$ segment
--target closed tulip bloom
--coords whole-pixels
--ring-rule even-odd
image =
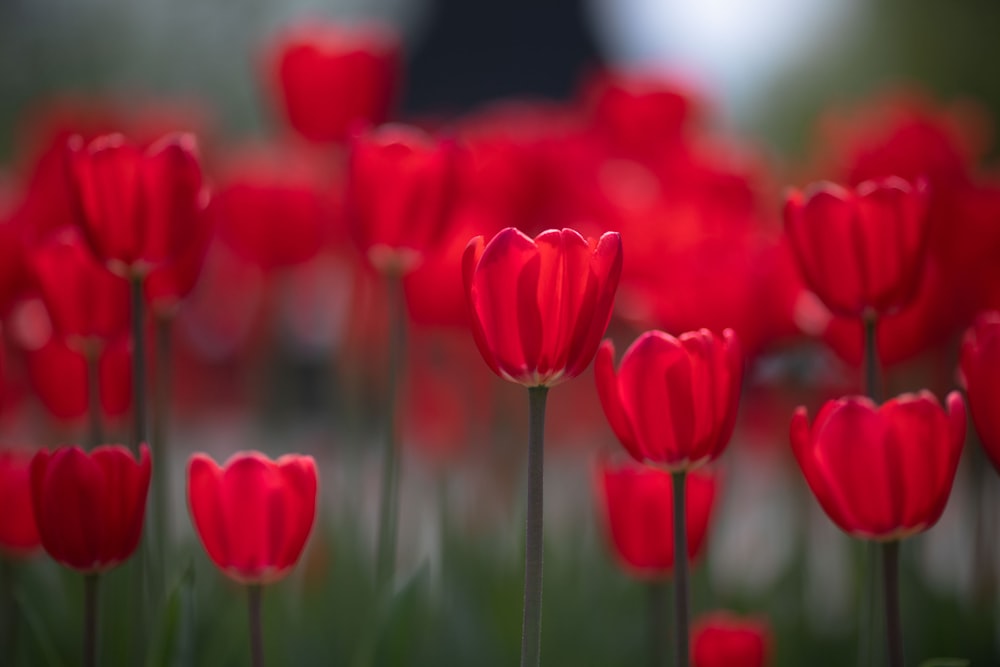
[[[867,397],[850,396],[825,403],[810,426],[805,407],[797,409],[790,426],[792,448],[808,484],[825,512],[838,527],[854,537],[887,541],[901,539],[928,529],[938,521],[948,500],[964,441],[966,422],[964,403],[956,391],[948,395],[946,412],[931,393],[923,391],[917,394],[903,394],[878,407]]]
[[[984,448],[996,468],[1000,471],[1000,312],[993,311],[980,315],[972,327],[966,332],[962,343],[960,359],[960,376],[966,391],[972,420]]]
[[[743,373],[743,360],[735,333],[728,328],[720,336],[703,329],[675,337],[660,331],[650,331],[641,335],[624,354],[616,374],[614,366],[615,347],[609,339],[599,349],[595,363],[595,374],[599,396],[610,425],[625,448],[637,461],[657,465],[674,472],[693,469],[718,457],[728,443],[734,427]]]
[[[128,276],[144,276],[151,269],[175,260],[200,236],[197,232],[208,197],[204,186],[194,137],[188,133],[167,135],[145,149],[130,143],[121,134],[102,135],[86,144],[77,138],[70,146],[70,170],[78,198],[81,227],[96,256],[117,273]]]
[[[202,453],[192,456],[188,468],[188,501],[194,525],[210,558],[227,576],[241,583],[258,584],[276,582],[287,574],[300,557],[314,522],[318,481],[315,461],[309,456],[287,455],[273,461],[257,451],[234,454],[222,468]]]
[[[390,123],[353,138],[350,146],[345,199],[347,222],[354,240],[365,257],[377,270],[404,275],[418,265],[425,253],[440,244],[445,237],[457,189],[458,147],[452,140],[439,140],[416,128]]]
[[[857,318],[869,312],[880,316],[903,309],[913,298],[919,286],[926,255],[928,233],[927,214],[927,189],[923,183],[913,185],[899,178],[892,177],[877,181],[867,181],[850,190],[832,183],[816,183],[804,192],[794,191],[789,195],[784,208],[785,228],[806,284],[833,313]]]
[[[40,540],[36,524],[32,502],[30,469],[32,454],[20,449],[1,449],[0,454],[0,530],[0,553],[10,556],[23,556],[29,554],[39,546]]]
[[[769,663],[771,632],[767,623],[762,620],[749,618],[741,618],[727,612],[713,612],[703,617],[696,622],[692,632],[692,657],[693,667],[763,667]]]
[[[401,59],[399,39],[389,28],[373,25],[349,28],[341,25],[313,21],[290,29],[278,39],[275,57],[275,72],[283,109],[291,126],[303,137],[313,142],[322,143],[343,141],[357,123],[376,124],[386,121],[394,101],[400,77]]]
[[[50,556],[59,563],[86,574],[100,573],[113,568],[128,559],[137,547],[141,536],[151,472],[150,454],[147,445],[141,445],[139,462],[121,445],[103,445],[87,453],[77,446],[61,447],[53,451],[41,450],[35,454],[31,464],[31,484],[33,507],[42,544]]]
[[[496,374],[505,379],[528,387],[553,386],[579,375],[590,363],[608,324],[622,268],[621,238],[617,232],[607,232],[598,239],[586,239],[573,229],[547,230],[533,239],[512,227],[501,231],[487,244],[481,236],[471,239],[463,256],[463,276],[474,338],[485,361]]]
[[[673,520],[673,480],[670,472],[632,462],[617,466],[603,460],[598,467],[597,490],[600,507],[605,517],[610,539],[616,555],[627,572],[640,579],[657,579],[670,576],[674,567]],[[716,475],[698,471],[686,477],[685,500],[688,560],[693,561],[704,551],[709,524],[714,509],[717,487]]]

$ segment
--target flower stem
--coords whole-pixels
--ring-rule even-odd
[[[878,592],[879,586],[879,559],[878,544],[871,542],[865,542],[862,560],[864,588],[861,613],[859,614],[858,663],[861,667],[867,667],[879,663],[876,649],[880,609]],[[881,371],[877,345],[877,317],[872,311],[863,315],[864,347],[864,389],[867,396],[878,405],[883,399]]]
[[[664,667],[667,663],[668,650],[667,633],[667,584],[663,581],[651,581],[646,584],[648,611],[648,624],[650,659],[650,667]]]
[[[261,608],[262,588],[260,584],[251,584],[247,586],[248,594],[249,631],[250,635],[251,661],[252,667],[263,667],[264,662],[263,655],[263,645],[261,619]]]
[[[147,427],[146,420],[146,378],[143,279],[139,277],[130,278],[131,300],[132,365],[133,372],[132,383],[132,396],[133,426],[130,443],[133,454],[138,454],[140,445],[146,440]]]
[[[529,421],[527,511],[525,534],[525,569],[521,656],[520,667],[537,667],[540,662],[542,587],[543,573],[543,518],[544,514],[543,491],[544,467],[544,427],[547,386],[529,387]]]
[[[686,498],[685,494],[686,472],[682,470],[673,474],[674,551],[675,603],[675,625],[676,667],[687,667],[689,663],[689,633],[688,624],[689,592],[686,523]]]
[[[103,433],[100,376],[100,347],[96,344],[88,344],[85,354],[87,373],[88,395],[88,416],[87,449],[92,449],[103,443]]]
[[[866,395],[877,404],[881,404],[884,398],[882,384],[880,361],[878,357],[877,340],[877,316],[873,314],[867,314],[863,316],[864,334],[864,386]]]
[[[883,577],[886,617],[886,627],[888,651],[888,663],[890,667],[903,667],[904,663],[899,600],[899,542],[895,540],[883,543],[882,547],[883,565]]]
[[[159,554],[161,563],[165,563],[168,556],[168,536],[167,525],[170,502],[169,458],[167,451],[167,426],[169,421],[170,369],[170,344],[171,320],[160,317],[155,318],[154,342],[153,409],[151,419],[151,438],[150,442],[152,458],[157,464],[153,466],[153,512],[154,552]]]
[[[89,574],[84,576],[84,622],[83,645],[83,667],[95,667],[97,663],[96,657],[97,641],[98,583],[98,574]]]
[[[378,590],[382,590],[392,579],[395,567],[398,524],[398,516],[400,465],[399,440],[397,432],[399,380],[402,370],[406,338],[406,312],[401,280],[399,276],[391,275],[387,277],[389,317],[388,365],[387,374],[385,420],[385,436],[378,532],[378,541],[376,563],[376,582]]]

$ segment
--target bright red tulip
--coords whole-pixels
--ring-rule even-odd
[[[656,464],[672,471],[688,470],[713,460],[720,455],[730,439],[734,427],[743,373],[743,362],[736,334],[727,328],[720,337],[704,329],[676,338],[659,330],[643,333],[625,352],[616,375],[614,365],[615,347],[610,340],[604,342],[597,354],[595,374],[599,396],[610,425],[625,448],[637,461]]]
[[[35,550],[40,543],[32,502],[30,469],[32,454],[20,449],[0,449],[0,509],[0,553],[11,556],[24,556]]]
[[[996,468],[1000,472],[1000,312],[993,311],[980,315],[973,326],[966,332],[962,343],[960,359],[960,376],[966,391],[972,420],[984,448]]]
[[[229,577],[242,583],[270,583],[282,579],[298,561],[314,523],[318,481],[315,461],[310,456],[286,455],[274,461],[257,452],[243,452],[232,456],[222,468],[202,453],[191,457],[188,468],[188,502],[195,527],[210,558]]]
[[[33,506],[43,547],[53,559],[66,566],[84,573],[99,573],[113,568],[128,559],[137,547],[141,536],[151,471],[151,462],[148,446],[142,444],[138,462],[125,447],[118,445],[103,445],[87,453],[77,446],[60,447],[52,452],[40,449],[31,462],[31,486]]]
[[[806,283],[833,313],[850,317],[859,317],[869,312],[880,315],[896,312],[910,303],[919,287],[926,256],[928,232],[927,217],[927,188],[921,183],[914,186],[899,178],[892,177],[877,181],[866,181],[852,191],[831,183],[816,183],[804,192],[793,191],[788,197],[784,208],[785,228]]]
[[[928,529],[940,518],[949,497],[965,436],[966,421],[964,403],[956,391],[948,395],[946,412],[931,393],[924,391],[917,394],[903,394],[878,407],[866,397],[851,396],[825,403],[810,426],[805,407],[798,408],[791,423],[792,448],[807,482],[826,513],[842,530],[855,537],[885,541],[901,539]]]
[[[128,276],[145,276],[151,269],[176,260],[199,236],[198,229],[208,197],[204,186],[194,136],[187,134],[168,135],[144,150],[116,134],[100,136],[87,144],[79,140],[71,142],[70,158],[71,172],[78,197],[82,228],[95,254],[117,273]]]
[[[463,259],[463,272],[473,334],[484,360],[496,374],[505,379],[529,387],[555,385],[579,375],[590,363],[608,324],[622,268],[621,238],[616,232],[607,232],[598,239],[585,239],[573,229],[547,230],[533,239],[514,228],[501,230],[487,245],[481,236],[469,241]]]
[[[285,113],[292,127],[306,139],[319,143],[343,141],[357,124],[377,124],[386,121],[394,101],[400,77],[401,59],[399,39],[389,28],[374,25],[350,28],[340,25],[314,21],[292,28],[279,38],[276,50],[276,74]]]
[[[674,565],[673,518],[673,476],[667,471],[630,462],[616,467],[605,460],[598,466],[597,487],[600,507],[605,517],[611,543],[620,562],[626,571],[639,579],[653,579],[671,576]],[[687,548],[689,561],[694,561],[703,552],[717,492],[717,479],[714,474],[698,471],[687,477],[685,489],[686,505]]]
[[[360,250],[373,266],[383,272],[407,273],[421,261],[423,254],[443,241],[451,216],[452,207],[457,193],[458,163],[457,145],[452,140],[438,140],[413,127],[391,123],[356,137],[351,141],[345,200],[347,223]]]
[[[693,667],[763,667],[769,663],[770,647],[772,642],[770,627],[765,621],[759,619],[741,618],[726,612],[713,612],[699,619],[692,630],[692,659]]]
[[[68,228],[35,250],[32,255],[34,271],[55,330],[77,346],[91,342],[101,343],[127,332],[129,324],[129,289],[127,281],[111,272],[94,257],[89,247],[76,229]]]

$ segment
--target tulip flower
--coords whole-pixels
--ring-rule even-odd
[[[768,624],[764,620],[737,617],[727,612],[714,612],[702,617],[696,622],[692,632],[692,647],[693,667],[763,667],[769,663],[771,634]]]
[[[899,178],[892,177],[877,181],[866,181],[852,191],[831,183],[816,183],[804,192],[791,191],[784,208],[785,228],[807,285],[834,314],[858,318],[872,314],[880,316],[897,311],[909,304],[919,287],[927,250],[927,188],[922,182],[913,185]]]
[[[966,391],[972,420],[984,448],[995,468],[1000,472],[1000,395],[1000,313],[992,311],[980,315],[972,327],[966,332],[962,342],[960,361],[960,376]]]
[[[947,412],[931,393],[924,391],[918,394],[903,394],[878,407],[870,398],[852,396],[825,403],[810,426],[805,408],[798,408],[791,423],[791,445],[805,478],[821,506],[838,527],[854,537],[882,542],[883,578],[890,666],[902,666],[902,635],[900,625],[898,585],[898,541],[932,527],[942,515],[952,487],[965,436],[966,422],[964,403],[956,391],[947,396]]]
[[[275,75],[280,92],[283,109],[291,126],[302,136],[312,142],[326,143],[343,141],[357,124],[377,124],[386,121],[394,101],[400,76],[401,60],[399,39],[389,28],[373,25],[350,28],[336,24],[313,21],[309,23],[292,27],[279,37],[275,50]]]
[[[310,456],[286,455],[274,461],[260,453],[251,451],[234,454],[222,468],[204,454],[192,455],[188,467],[188,503],[195,528],[209,556],[225,575],[248,586],[251,629],[251,654],[254,667],[263,665],[260,624],[261,585],[275,582],[286,576],[299,559],[314,523],[318,479],[315,461]]]
[[[617,375],[614,366],[614,345],[609,339],[600,347],[595,363],[595,377],[602,406],[612,428],[625,449],[638,461],[659,466],[673,474],[673,525],[674,553],[687,553],[686,504],[686,480],[689,471],[718,457],[728,443],[734,427],[743,370],[743,362],[735,332],[727,328],[720,337],[704,329],[677,338],[660,331],[650,331],[641,335],[624,354]],[[676,664],[688,664],[688,566],[686,558],[676,561],[675,590]]]
[[[20,449],[5,448],[0,450],[0,508],[4,508],[0,515],[0,553],[6,556],[23,556],[31,553],[41,544],[36,524],[32,502],[30,466],[32,454]]]
[[[456,193],[458,173],[458,151],[454,141],[436,139],[415,128],[391,123],[354,137],[350,145],[345,202],[347,222],[355,242],[368,262],[382,273],[403,275],[418,265],[426,252],[444,241]]]

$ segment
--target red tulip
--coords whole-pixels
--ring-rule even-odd
[[[32,255],[33,268],[55,330],[77,345],[93,341],[102,343],[127,331],[129,324],[129,285],[123,278],[112,273],[95,258],[77,230],[68,228],[35,250]]]
[[[573,229],[549,230],[532,239],[513,227],[500,231],[487,245],[481,236],[469,241],[463,259],[463,274],[474,338],[485,361],[496,374],[505,379],[529,387],[555,385],[579,375],[590,363],[608,323],[622,268],[621,239],[617,232],[607,232],[598,239],[585,239]]]
[[[713,612],[699,619],[692,630],[692,649],[693,667],[762,667],[769,662],[771,639],[771,630],[764,620],[739,618],[727,612]]]
[[[640,579],[652,579],[670,576],[674,565],[673,519],[673,479],[669,472],[648,466],[630,463],[616,467],[603,460],[599,465],[597,480],[597,491],[614,550],[625,570]],[[714,474],[699,471],[688,475],[685,488],[686,504],[687,549],[689,561],[693,561],[703,552],[716,497],[717,479]]]
[[[733,431],[742,380],[743,364],[737,337],[727,328],[720,337],[703,328],[676,338],[660,331],[649,331],[640,336],[624,354],[616,376],[614,365],[615,345],[608,339],[596,354],[595,375],[599,396],[610,425],[623,445],[637,461],[661,465],[672,471],[689,470],[715,459],[722,453]]]
[[[276,50],[276,74],[285,112],[292,127],[308,140],[319,143],[343,141],[357,123],[379,124],[386,120],[394,100],[400,76],[400,46],[398,38],[390,29],[381,26],[349,27],[315,21],[289,29],[279,40]]]
[[[274,461],[257,452],[243,452],[232,456],[222,468],[204,454],[195,454],[190,460],[188,468],[188,501],[194,524],[208,555],[224,574],[241,583],[270,583],[282,579],[296,563],[302,552],[314,522],[318,481],[315,461],[310,456],[286,455]]]
[[[353,139],[349,158],[345,201],[347,221],[358,247],[373,266],[383,272],[407,273],[420,262],[424,253],[441,243],[446,233],[457,188],[458,168],[457,146],[453,141],[436,139],[415,128],[393,124],[383,126]]]
[[[972,420],[984,448],[996,468],[1000,472],[1000,312],[993,311],[980,315],[973,326],[966,332],[962,343],[960,359],[960,376],[966,391]]]
[[[785,227],[806,283],[832,312],[858,318],[868,312],[883,315],[897,311],[910,303],[916,293],[924,268],[927,245],[927,190],[923,184],[912,186],[902,179],[891,177],[878,181],[867,181],[851,191],[831,183],[816,183],[804,192],[793,191],[787,199],[784,211]]]
[[[940,518],[949,497],[965,436],[966,421],[964,403],[956,391],[948,395],[946,412],[931,393],[924,391],[917,394],[903,394],[878,407],[868,398],[852,396],[826,402],[810,427],[805,407],[798,408],[791,423],[792,448],[807,482],[826,513],[842,530],[855,537],[878,540],[896,540],[927,530]]]
[[[59,563],[87,574],[107,571],[128,559],[137,547],[141,536],[151,471],[151,462],[148,447],[141,445],[139,462],[125,447],[118,445],[103,445],[87,453],[77,446],[60,447],[52,452],[40,449],[31,462],[31,487],[33,506],[43,548]]]
[[[0,550],[6,555],[23,556],[33,551],[41,544],[32,506],[30,467],[33,454],[17,449],[1,449],[0,454],[0,509]]]
[[[199,237],[198,230],[207,199],[194,137],[188,134],[168,135],[144,150],[128,142],[119,134],[100,136],[87,144],[79,140],[72,142],[70,156],[71,172],[78,196],[82,228],[95,254],[117,273],[124,275],[143,276],[151,269],[175,260]]]

